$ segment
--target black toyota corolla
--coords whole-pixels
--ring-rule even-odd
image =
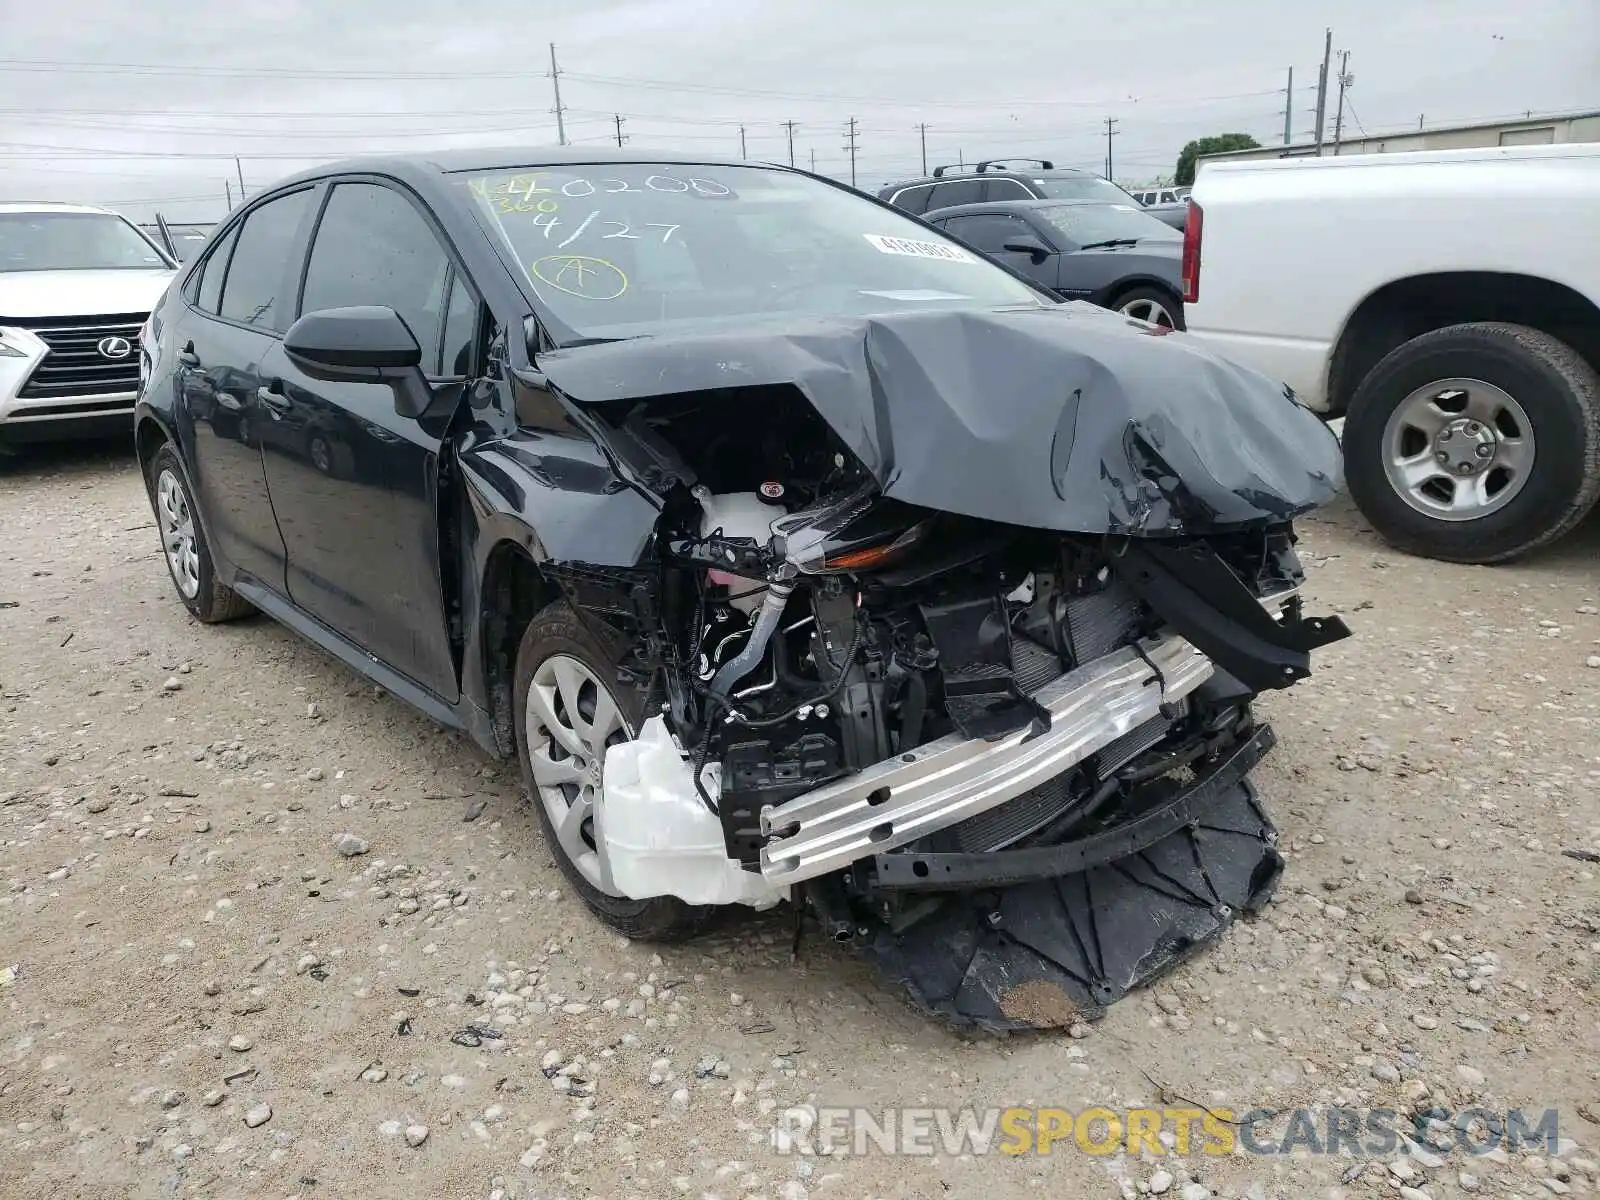
[[[744,163],[560,149],[341,163],[283,181],[232,215],[179,278],[145,327],[137,446],[178,596],[201,623],[263,611],[497,756],[517,756],[552,856],[599,916],[634,936],[681,937],[721,908],[790,902],[837,940],[855,942],[932,1012],[998,1029],[1048,1025],[1095,1013],[1264,902],[1281,871],[1272,826],[1246,776],[1274,740],[1250,702],[1308,674],[1310,651],[1347,633],[1337,620],[1302,615],[1292,521],[1334,494],[1340,462],[1332,435],[1280,385],[1217,358],[1180,334],[1052,295],[900,211],[806,172]]]

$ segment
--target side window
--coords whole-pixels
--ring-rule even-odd
[[[309,188],[270,201],[247,215],[235,239],[218,310],[221,316],[282,333],[292,320],[291,303],[279,303],[279,291],[296,244],[297,233],[313,192]]]
[[[1003,246],[1007,240],[1032,231],[1026,223],[1015,217],[1002,214],[982,214],[972,216],[952,218],[946,228],[962,240],[986,254],[995,255],[1007,254]]]
[[[461,377],[471,375],[478,327],[478,301],[460,274],[452,274],[449,301],[444,318],[441,355],[436,374],[442,377]]]
[[[407,199],[393,188],[367,183],[344,183],[334,186],[315,233],[300,306],[302,312],[350,306],[379,305],[393,308],[408,325],[421,348],[424,367],[438,366],[451,265],[431,228]]]
[[[224,237],[220,243],[201,266],[199,285],[194,302],[202,311],[212,314],[219,313],[223,284],[231,254],[238,237],[239,226],[235,226]]]
[[[927,207],[929,211],[950,206],[981,202],[985,181],[980,179],[970,179],[938,185],[931,189],[932,193]]]
[[[1001,201],[1033,199],[1032,193],[1018,180],[1005,178],[996,178],[988,180],[984,201]]]
[[[892,202],[896,206],[908,212],[919,215],[926,211],[930,195],[935,189],[926,186],[902,189]]]

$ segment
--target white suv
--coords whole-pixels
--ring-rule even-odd
[[[133,224],[114,212],[86,206],[49,203],[0,203],[0,450],[17,443],[132,432],[132,416],[140,375],[140,329],[175,275],[176,264]]]

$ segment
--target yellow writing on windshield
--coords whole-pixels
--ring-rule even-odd
[[[529,268],[534,277],[547,285],[565,293],[590,300],[612,300],[621,296],[628,288],[629,282],[624,272],[607,259],[581,255],[549,255],[534,261]]]

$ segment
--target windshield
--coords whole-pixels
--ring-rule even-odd
[[[534,291],[554,316],[579,338],[635,336],[677,322],[772,314],[861,315],[907,309],[1049,303],[1027,285],[944,236],[857,195],[804,176],[766,168],[629,163],[582,165],[463,174],[480,221],[503,240]]]
[[[110,214],[58,212],[0,212],[0,272],[114,269],[168,269],[168,264],[159,252],[124,219]]]
[[[1132,197],[1119,186],[1103,178],[1088,175],[1035,178],[1033,182],[1035,190],[1042,198],[1103,201],[1110,203],[1129,203]]]
[[[1164,241],[1173,242],[1181,241],[1182,237],[1176,230],[1131,203],[1113,204],[1066,204],[1040,208],[1035,210],[1076,245],[1081,246],[1116,240]]]

